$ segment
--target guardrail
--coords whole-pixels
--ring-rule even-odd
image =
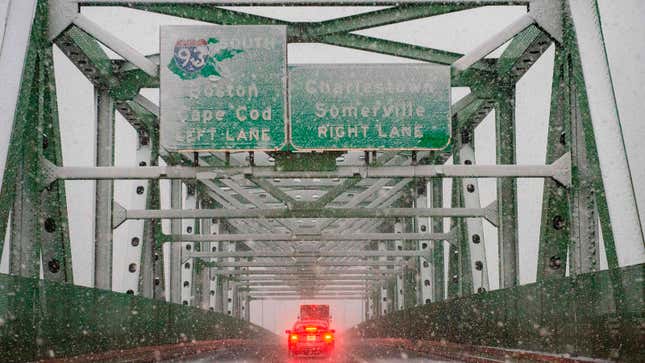
[[[259,326],[221,314],[190,307],[116,292],[8,275],[0,274],[0,362],[36,361],[43,358],[66,357],[133,347],[171,344],[196,340],[209,340],[268,337],[274,335]]]
[[[551,280],[434,303],[392,313],[380,318],[365,322],[357,327],[353,332],[367,338],[401,338],[413,340],[444,341],[462,344],[555,353],[620,361],[642,361],[645,350],[645,329],[644,290],[645,264]]]

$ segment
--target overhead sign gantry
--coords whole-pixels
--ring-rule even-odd
[[[451,138],[450,93],[450,67],[436,64],[383,64],[303,65],[293,66],[287,73],[286,60],[286,26],[163,26],[161,30],[161,142],[167,150],[182,152],[231,151],[278,151],[288,146],[298,151],[389,150],[439,150],[448,146]]]

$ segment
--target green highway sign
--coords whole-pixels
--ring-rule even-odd
[[[296,150],[380,150],[384,149],[415,150],[444,149],[450,142],[450,68],[446,66],[425,64],[374,64],[341,65],[298,65],[289,68],[289,91],[291,134],[291,143]]]
[[[160,39],[160,110],[161,145],[170,151],[233,151],[256,150],[268,151],[281,149],[286,143],[287,130],[286,93],[286,26],[216,26],[206,25],[202,26],[162,26]]]

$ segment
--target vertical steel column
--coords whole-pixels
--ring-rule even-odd
[[[248,292],[244,292],[242,293],[243,299],[242,310],[243,314],[242,315],[242,319],[246,321],[250,321],[250,300]]]
[[[519,282],[518,235],[517,228],[518,224],[517,213],[517,183],[515,178],[497,178],[497,199],[499,215],[498,236],[500,288],[515,287]],[[507,164],[516,164],[516,151],[515,146],[516,142],[515,123],[515,86],[512,80],[504,80],[497,86],[495,109],[496,133],[496,156],[498,165]]]
[[[40,218],[44,223],[44,228],[41,234],[41,256],[43,267],[43,276],[46,280],[73,283],[72,263],[66,200],[65,181],[59,179],[42,191],[40,198]],[[63,165],[57,101],[55,77],[54,73],[52,48],[49,44],[40,52],[40,76],[41,84],[39,88],[41,95],[39,99],[39,120],[41,135],[37,140],[42,149],[43,158],[56,165]]]
[[[580,105],[578,112],[589,121],[585,129],[586,135],[592,136],[595,143],[601,181],[597,185],[603,187],[604,193],[594,196],[603,200],[597,204],[602,217],[604,231],[610,229],[612,233],[609,239],[610,243],[608,253],[612,253],[615,248],[613,241],[619,239],[625,248],[615,252],[624,252],[623,259],[628,259],[627,254],[637,253],[640,261],[645,255],[645,243],[629,162],[627,157],[608,59],[601,27],[597,0],[569,0],[569,9],[573,25],[566,28],[568,38],[577,41],[577,47],[571,47],[574,51],[574,72]],[[587,262],[581,262],[588,257],[582,255],[578,260],[583,271]],[[581,251],[594,246],[580,246]],[[586,256],[591,251],[584,251]]]
[[[489,290],[488,274],[483,231],[483,222],[481,218],[466,218],[461,220],[463,227],[461,230],[462,236],[461,240],[462,246],[461,250],[462,276],[462,293],[467,294]],[[479,193],[478,182],[476,178],[464,178],[452,181],[461,185],[459,192],[465,208],[481,208]],[[475,164],[474,137],[474,129],[461,129],[461,144],[459,150],[458,163],[468,165]]]
[[[141,254],[141,272],[139,275],[139,293],[146,297],[161,300],[165,300],[165,287],[163,245],[159,237],[161,237],[161,221],[152,219],[148,219],[143,222],[143,228]],[[139,143],[143,146],[150,145],[150,166],[159,166],[159,129],[151,125],[148,129],[148,138],[140,136]],[[161,205],[160,200],[160,196],[159,179],[148,180],[148,193],[146,209],[160,209]]]
[[[56,182],[41,192],[40,182],[42,175],[41,155],[51,162],[57,164],[62,164],[56,97],[51,48],[51,44],[37,44],[38,36],[42,31],[43,21],[46,17],[43,13],[43,4],[39,4],[38,10],[32,31],[28,54],[31,59],[25,61],[18,102],[15,109],[14,127],[4,131],[11,134],[6,164],[3,170],[2,193],[0,197],[1,221],[0,238],[4,239],[7,224],[5,218],[11,209],[11,245],[9,257],[9,272],[23,277],[38,278],[42,258],[43,264],[43,275],[45,279],[63,282],[72,282],[71,257],[67,224],[64,182]]]
[[[364,301],[363,307],[364,313],[364,321],[370,320],[371,318],[370,308],[371,304],[370,302],[369,291],[367,291],[368,295]]]
[[[138,284],[138,288],[139,294],[147,298],[159,298],[155,293],[157,281],[161,286],[161,280],[155,272],[154,265],[155,253],[153,252],[155,241],[153,232],[151,228],[153,224],[145,220],[142,236],[141,256],[140,261],[140,270]],[[153,189],[151,184],[148,194],[152,198],[150,189]],[[159,254],[155,258],[160,259]],[[151,181],[152,185],[155,181]]]
[[[489,288],[483,229],[483,221],[479,218],[465,218],[452,220],[451,229],[457,232],[455,243],[458,247],[451,246],[449,258],[449,269],[450,281],[448,285],[448,296],[453,297],[485,291]],[[475,163],[474,138],[474,129],[469,125],[459,126],[459,118],[454,116],[453,121],[453,164],[471,165]],[[481,208],[477,178],[463,178],[461,179],[453,179],[452,190],[452,207]]]
[[[181,298],[182,304],[187,305],[196,306],[199,302],[194,300],[193,291],[194,293],[193,279],[194,264],[198,261],[194,259],[193,260],[184,262],[181,271],[181,279],[182,283]],[[198,207],[196,188],[194,183],[187,183],[183,206],[184,209],[194,209]],[[182,234],[186,234],[191,235],[195,233],[196,225],[195,219],[182,219]],[[193,242],[182,242],[178,244],[181,246],[181,255],[185,251],[192,251],[195,247]],[[173,243],[174,245],[179,243]]]
[[[418,270],[417,272],[419,277],[418,282],[417,305],[428,304],[432,302],[433,283],[433,267],[431,262],[428,258],[422,257],[417,257]],[[432,204],[429,196],[431,185],[427,180],[421,179],[416,185],[417,189],[415,203],[415,208],[430,208]],[[430,217],[416,217],[415,224],[417,233],[430,233]],[[417,250],[422,251],[429,251],[433,242],[428,240],[419,240],[417,243]]]
[[[411,258],[410,261],[414,264],[404,271],[404,304],[405,308],[411,308],[417,305],[418,297],[419,278],[418,273],[418,258]],[[404,189],[404,192],[401,203],[402,207],[414,207],[415,201],[415,196],[417,191],[415,182],[413,181],[408,188]],[[412,217],[413,218],[401,218],[403,232],[417,232],[416,222],[416,218]],[[403,243],[403,250],[418,250],[418,241],[406,240]]]
[[[111,290],[112,286],[112,241],[113,237],[112,222],[113,180],[97,180],[95,186],[96,201],[95,208],[95,219],[94,228],[95,232],[94,255],[94,287],[100,289]],[[96,109],[96,166],[112,166],[114,162],[114,103],[107,89],[95,89]]]
[[[9,273],[25,277],[34,278],[38,277],[39,273],[39,254],[38,245],[40,230],[38,223],[38,209],[36,205],[39,200],[34,200],[35,195],[27,180],[29,178],[27,170],[23,161],[22,165],[25,169],[21,168],[16,170],[16,181],[15,196],[11,218],[11,240]]]
[[[170,243],[170,254],[169,258],[170,280],[168,285],[170,300],[173,303],[180,304],[182,295],[182,282],[181,278],[182,260],[181,256],[182,252],[182,248],[181,243]],[[171,209],[182,209],[182,184],[181,180],[171,180]],[[182,219],[173,219],[171,222],[171,234],[181,234]]]
[[[571,190],[547,177],[544,182],[538,263],[537,280],[540,281],[551,278],[565,277],[568,248],[570,241],[570,219],[571,215],[569,201]],[[571,149],[571,134],[569,104],[571,95],[569,89],[569,53],[562,45],[556,45],[553,75],[547,145],[546,163],[551,163],[559,158]]]
[[[165,300],[165,286],[163,245],[158,238],[161,231],[161,222],[158,220],[145,220],[143,226],[140,269],[139,282],[139,291],[143,296],[160,300]],[[158,129],[150,126],[148,139],[142,138],[140,144],[149,144],[151,148],[150,161],[149,165],[154,166],[158,166],[159,150],[159,144]],[[147,197],[147,209],[160,209],[160,194],[159,179],[148,180]]]
[[[395,292],[396,300],[396,310],[403,310],[405,301],[404,300],[404,271],[402,271],[396,275],[396,281],[395,286],[396,294]],[[403,229],[403,225],[400,221],[396,221],[394,225],[394,233],[402,233]],[[403,250],[403,240],[396,240],[394,243],[396,251],[399,251]]]
[[[221,295],[219,274],[211,274],[212,267],[205,268],[205,277],[206,281],[204,285],[204,291],[208,291],[208,301],[207,305],[210,310],[221,312]],[[209,222],[209,228],[208,233],[213,234],[219,234],[220,230],[219,231],[220,225],[219,220],[215,219],[211,219]],[[218,242],[204,243],[201,250],[203,251],[219,252]],[[212,257],[209,262],[215,262],[218,260]],[[220,303],[218,306],[217,300],[219,296]]]
[[[38,54],[41,43],[45,41],[47,4],[40,4],[35,0],[5,3],[5,12],[3,34],[13,34],[3,38],[0,50],[0,79],[2,79],[3,96],[0,100],[0,109],[2,113],[0,120],[0,185],[0,256],[5,246],[9,247],[9,241],[5,241],[6,232],[9,225],[9,216],[13,211],[13,207],[16,197],[16,187],[21,181],[18,177],[17,170],[22,168],[24,129],[33,132],[35,123],[29,124],[28,120],[37,114],[34,108],[36,104],[34,83],[37,75],[38,63]],[[21,67],[13,67],[14,63]]]
[[[247,296],[245,292],[240,289],[242,283],[238,282],[236,284],[236,289],[235,293],[236,297],[237,314],[236,316],[241,319],[245,319],[247,313],[246,308],[247,299],[246,301]],[[248,267],[241,267],[240,270],[248,270]],[[251,259],[246,259],[249,260]]]
[[[469,269],[472,275],[469,282],[473,285],[471,292],[481,292],[489,289],[488,273],[485,250],[483,227],[483,222],[481,218],[466,218],[465,223],[466,227],[465,231],[464,242],[470,258],[469,263]],[[477,178],[465,178],[461,180],[462,186],[461,192],[463,196],[464,208],[481,208]],[[468,164],[469,161],[474,162],[475,156],[473,145],[463,145],[459,155],[464,164]],[[461,263],[467,263],[463,259]]]
[[[230,281],[228,277],[221,277],[222,291],[222,311],[223,313],[228,315],[232,315],[232,297],[229,302],[229,294],[230,296],[229,289]]]
[[[599,227],[597,223],[596,193],[594,186],[594,170],[591,165],[589,151],[593,150],[593,146],[587,144],[585,139],[593,132],[590,126],[586,127],[583,113],[584,107],[581,103],[580,92],[584,92],[574,82],[569,87],[571,142],[572,162],[575,168],[572,177],[572,193],[570,193],[571,217],[569,260],[569,270],[572,275],[599,270],[599,260],[598,256],[599,246]]]
[[[226,291],[225,289],[226,295],[225,293],[226,301],[226,310],[228,315],[235,315],[235,284],[228,278],[225,285]],[[236,252],[236,242],[225,242],[227,252]],[[227,258],[227,262],[234,262],[236,258],[231,257]],[[236,268],[226,268],[233,271]]]
[[[225,307],[224,299],[225,293],[224,278],[220,275],[216,275],[212,274],[211,277],[211,288],[215,290],[214,301],[214,310],[221,313],[225,313],[224,307]],[[215,252],[223,250],[224,242],[218,242],[211,246],[211,251]],[[218,221],[217,233],[220,233],[221,228],[221,224],[219,220]],[[210,261],[219,261],[220,259],[215,258]]]
[[[463,244],[463,228],[462,223],[455,218],[451,218],[451,230],[456,231],[457,238],[455,239],[453,244],[450,243],[448,259],[448,272],[449,280],[447,285],[448,289],[447,294],[449,299],[458,297],[463,295],[463,285],[462,287],[463,275],[462,268],[463,264],[461,263],[462,255],[461,251]],[[460,183],[455,179],[453,179],[451,189],[451,208],[463,207],[461,200],[460,190],[461,188]],[[458,153],[454,152],[452,157],[454,158],[458,157]]]
[[[379,294],[379,301],[380,307],[379,311],[380,315],[384,315],[388,314],[391,310],[390,305],[390,300],[388,296],[389,287],[388,289],[389,281],[387,280],[382,281],[379,289],[380,293]],[[386,241],[378,241],[378,250],[383,251],[387,250]],[[379,257],[378,260],[381,261],[386,261],[388,257]],[[385,270],[386,269],[385,265],[378,268],[381,270]]]
[[[432,250],[433,288],[432,294],[434,301],[439,301],[444,300],[444,241],[436,241],[431,245]],[[430,183],[432,192],[428,194],[431,198],[430,205],[434,208],[443,208],[443,180],[440,178],[431,178]],[[431,233],[443,233],[444,229],[443,224],[444,222],[442,217],[431,218]]]
[[[372,290],[369,295],[369,304],[370,318],[380,317],[382,313],[381,305],[381,301],[382,281],[380,281],[377,288],[375,284]],[[372,242],[365,248],[370,250],[374,249],[374,245],[376,245],[376,249],[380,248],[378,242]],[[372,270],[372,273],[376,273],[379,268],[375,266],[372,266],[368,269]],[[373,260],[378,262],[379,258],[378,257],[374,257]]]
[[[214,311],[215,305],[215,290],[211,280],[211,267],[206,264],[202,259],[195,259],[193,269],[194,292],[195,306],[199,307],[204,310],[210,310]],[[198,228],[200,234],[217,234],[217,230],[218,224],[216,219],[205,218],[200,220]],[[211,245],[216,245],[216,242],[202,242],[200,243],[195,243],[193,247],[196,251],[208,252],[211,251]],[[200,208],[207,209],[214,208],[213,204],[207,200],[202,199],[200,194]],[[211,261],[214,259],[208,259]]]
[[[160,300],[165,300],[163,257],[162,245],[157,239],[161,226],[159,221],[155,220],[145,220],[143,226],[143,234],[141,252],[141,272],[139,275],[139,293],[145,297]],[[148,209],[159,209],[159,180],[150,180],[148,188]]]
[[[241,303],[239,287],[239,283],[235,281],[231,281],[229,284],[230,292],[230,296],[232,300],[231,304],[232,306],[232,315],[237,318],[241,318]]]
[[[125,266],[121,266],[121,268],[125,267],[129,273],[126,278],[123,285],[126,292],[133,293],[139,289],[139,283],[143,278],[144,271],[142,264],[135,261],[142,261],[142,251],[143,247],[141,242],[144,238],[145,220],[132,220],[127,222],[128,236],[126,251],[125,256],[120,256],[124,259]],[[146,209],[150,195],[149,190],[149,180],[137,180],[132,191],[130,207],[134,209]],[[137,139],[136,162],[141,168],[149,165],[151,157],[151,147],[148,135],[140,131]],[[152,280],[151,269],[148,273],[148,281]],[[140,295],[143,291],[137,291]],[[151,288],[148,292],[152,292]],[[151,297],[151,294],[147,296]]]

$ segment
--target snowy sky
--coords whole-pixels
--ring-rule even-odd
[[[645,81],[645,47],[645,0],[599,0],[604,32],[620,115],[640,209],[645,211],[645,191],[637,186],[645,184],[645,151],[642,141],[645,137],[644,107],[645,89],[641,86]],[[361,31],[359,34],[463,53],[467,52],[521,16],[526,9],[522,7],[485,7],[466,11]],[[60,51],[55,50],[55,59],[60,116],[63,139],[63,160],[67,166],[91,166],[94,162],[94,147],[92,139],[94,133],[93,92],[91,85]],[[544,164],[547,126],[554,51],[552,46],[517,84],[517,159],[519,164]],[[174,24],[198,24],[192,21],[116,7],[84,8],[83,12],[92,20],[144,54],[159,53],[159,26]],[[67,188],[75,284],[86,285],[91,283],[93,247],[92,216],[93,182],[67,181]],[[519,179],[518,184],[520,255],[520,278],[522,283],[535,281],[541,202],[542,180]],[[411,62],[411,60],[318,44],[289,44],[288,63],[372,63]],[[285,8],[264,7],[235,9],[286,20],[303,21],[318,21],[378,9],[365,7],[345,8]],[[298,302],[266,302],[253,302],[251,319],[279,333],[290,327],[296,316]],[[128,264],[138,259],[126,252],[128,223],[114,232],[114,290],[124,291],[137,283],[127,271]],[[115,165],[135,165],[135,132],[121,116],[117,115]],[[477,164],[495,164],[494,114],[490,114],[476,130]],[[362,309],[359,302],[337,302],[330,302],[338,330],[359,322]],[[491,288],[498,287],[497,230],[484,222],[486,247]],[[118,181],[115,188],[115,199],[127,208],[132,197],[133,181]],[[486,205],[495,200],[495,180],[480,179],[481,204]],[[626,251],[619,255],[621,265],[644,262],[644,251]],[[158,98],[157,90],[145,90],[144,94],[156,102]],[[453,102],[464,95],[466,90],[454,89]],[[7,252],[0,263],[0,271],[7,272]],[[450,182],[446,186],[446,207],[449,202]],[[641,212],[641,219],[645,225],[645,213]],[[491,55],[499,55],[501,49]],[[617,241],[619,252],[621,241]]]

